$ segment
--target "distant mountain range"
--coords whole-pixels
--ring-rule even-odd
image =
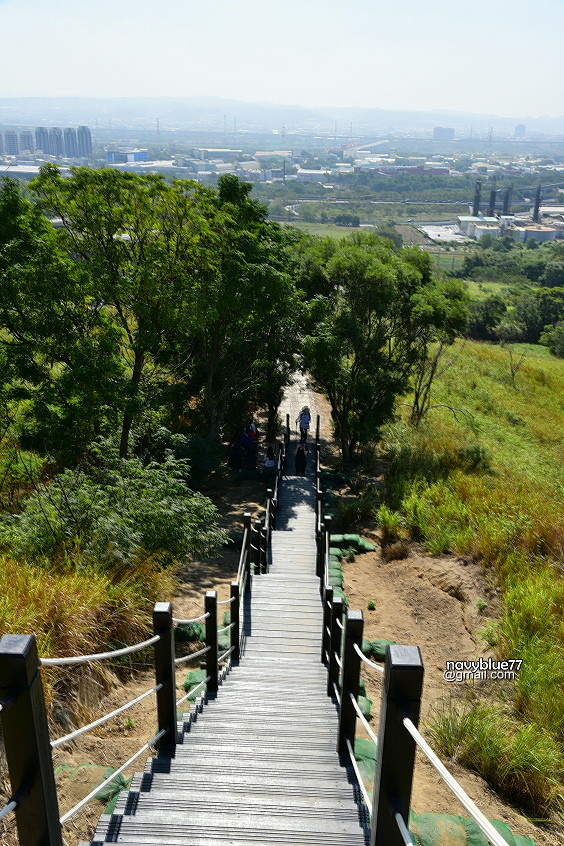
[[[61,97],[57,98],[0,98],[0,128],[42,125],[80,125],[156,129],[158,118],[160,130],[218,130],[224,127],[230,131],[271,132],[275,130],[293,133],[336,132],[342,134],[354,133],[427,132],[436,126],[453,127],[458,137],[489,132],[512,136],[516,125],[525,123],[527,135],[539,133],[564,134],[564,116],[531,118],[526,116],[511,118],[455,111],[411,111],[368,108],[307,108],[298,106],[248,102],[211,97],[130,97],[102,98]]]

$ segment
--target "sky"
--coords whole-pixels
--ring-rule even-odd
[[[343,106],[419,110],[446,109],[521,118],[564,115],[564,0],[496,0],[468,3],[452,0],[351,0],[345,3],[334,0],[208,0],[167,0],[163,3],[147,0],[0,0],[0,97],[111,96],[215,96],[250,101],[309,106]]]

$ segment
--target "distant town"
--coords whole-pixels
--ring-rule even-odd
[[[78,165],[110,168],[138,173],[161,173],[168,178],[188,178],[213,184],[221,174],[231,173],[256,184],[260,199],[266,201],[271,217],[278,220],[333,222],[344,225],[374,225],[373,211],[366,204],[387,206],[379,210],[387,217],[409,217],[430,240],[442,243],[509,235],[519,241],[551,241],[564,236],[564,145],[557,143],[540,153],[534,149],[548,140],[528,137],[526,124],[517,124],[508,136],[494,139],[492,131],[475,139],[458,138],[454,127],[434,126],[426,138],[354,137],[351,124],[348,134],[325,136],[287,133],[285,127],[260,134],[223,127],[223,132],[177,132],[160,128],[157,120],[157,129],[145,132],[146,145],[133,143],[143,134],[138,130],[90,127],[48,126],[9,128],[0,131],[0,175],[26,180],[38,174],[42,164],[55,163],[63,173]],[[530,183],[525,195],[522,178]],[[453,197],[453,188],[460,187],[459,196]],[[399,190],[410,193],[400,200]],[[341,214],[332,213],[338,203]],[[229,142],[223,146],[216,144],[223,139]]]

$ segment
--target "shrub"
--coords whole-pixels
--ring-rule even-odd
[[[154,566],[163,567],[197,554],[206,554],[218,548],[225,536],[216,523],[216,510],[209,499],[188,489],[184,480],[189,471],[188,463],[167,453],[161,465],[154,462],[144,466],[140,458],[124,460],[110,459],[102,450],[99,462],[74,471],[66,470],[48,483],[39,485],[26,503],[22,513],[4,520],[0,528],[0,543],[18,557],[35,562],[48,560],[59,565],[123,570],[151,557]]]

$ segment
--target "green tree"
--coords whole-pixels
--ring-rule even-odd
[[[194,183],[181,181],[167,185],[162,177],[152,174],[141,176],[107,169],[95,170],[84,167],[72,169],[70,178],[63,178],[56,166],[47,165],[31,186],[42,201],[42,207],[62,220],[58,238],[65,251],[80,262],[80,267],[88,276],[95,291],[93,300],[113,324],[118,334],[121,357],[129,366],[129,376],[122,395],[119,449],[121,457],[127,457],[129,437],[134,422],[146,406],[151,404],[160,386],[153,362],[174,333],[187,325],[194,327],[211,318],[205,295],[207,282],[218,267],[220,229],[209,224],[215,213],[212,193]]]
[[[56,455],[62,461],[76,460],[92,438],[105,432],[108,426],[115,425],[115,416],[123,383],[123,368],[118,355],[118,335],[112,322],[104,312],[100,299],[90,277],[59,247],[54,229],[28,201],[21,198],[16,182],[5,181],[0,191],[0,343],[5,361],[2,375],[5,388],[4,396],[7,403],[24,403],[26,408],[25,435],[33,446]]]
[[[326,392],[331,405],[331,412],[345,465],[349,465],[359,444],[374,438],[379,427],[392,416],[396,398],[405,392],[418,354],[418,332],[422,322],[429,323],[429,316],[422,307],[420,293],[430,282],[429,268],[421,251],[408,249],[397,254],[385,240],[372,236],[357,235],[354,242],[342,241],[327,265],[327,275],[332,285],[331,297],[317,300],[318,322],[304,342],[304,362],[316,380]]]

